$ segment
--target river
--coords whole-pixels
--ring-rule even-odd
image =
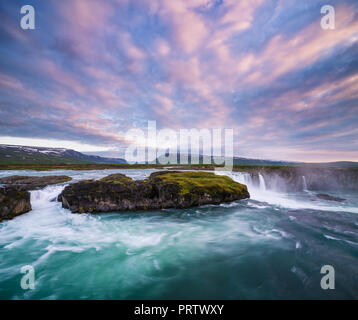
[[[318,191],[303,190],[299,192],[288,194],[275,190],[267,190],[264,179],[261,175],[259,185],[255,185],[247,173],[217,173],[230,175],[234,180],[247,184],[251,199],[218,205],[210,205],[182,210],[174,209],[157,211],[95,214],[72,214],[54,200],[66,185],[49,186],[45,189],[31,192],[32,211],[9,221],[0,223],[0,299],[337,299],[358,298],[358,193],[336,191],[329,194],[347,199],[343,203],[316,198]],[[0,177],[12,175],[69,175],[76,181],[84,179],[99,178],[114,173],[123,173],[135,179],[143,179],[155,170],[116,170],[84,171],[59,170],[43,172],[23,171],[0,171]],[[320,272],[323,265],[332,265],[335,271],[335,290],[322,290],[320,283],[323,276]],[[20,271],[24,265],[31,265],[35,271],[35,290],[22,290],[20,283],[23,276]]]

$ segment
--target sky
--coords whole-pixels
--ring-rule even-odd
[[[123,137],[130,128],[146,128],[148,121],[156,121],[158,129],[167,128],[175,130],[195,128],[234,128],[234,154],[243,157],[313,162],[346,160],[358,162],[358,1],[353,0],[255,0],[3,0],[0,4],[0,143],[72,148],[77,150],[115,157],[121,157],[128,143]],[[35,10],[35,30],[23,30],[20,26],[20,7],[31,4]],[[331,4],[335,10],[335,30],[321,29],[321,6]]]

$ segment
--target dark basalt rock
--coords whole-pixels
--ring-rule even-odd
[[[342,202],[346,200],[346,199],[341,198],[332,196],[331,195],[323,194],[316,194],[317,198],[325,200],[333,201]]]
[[[6,185],[6,187],[13,188],[21,191],[34,190],[43,188],[49,185],[57,184],[70,181],[72,178],[65,176],[40,176],[42,177],[34,176],[11,176],[5,177],[0,179],[0,184]]]
[[[147,180],[133,180],[121,174],[110,175],[100,180],[87,180],[72,184],[66,187],[58,198],[64,208],[68,208],[74,213],[82,213],[86,212],[91,213],[101,212],[171,208],[185,208],[207,204],[216,204],[249,198],[250,196],[245,185],[240,184],[225,176],[219,176],[212,173],[200,172],[185,172],[166,171],[153,173]]]
[[[28,212],[31,210],[30,195],[29,191],[21,191],[11,188],[0,188],[0,221],[5,220],[11,219],[15,217]]]

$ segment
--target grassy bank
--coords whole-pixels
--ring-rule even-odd
[[[174,169],[182,169],[205,170],[212,170],[216,167],[213,165],[171,165],[149,164],[0,164],[0,170],[31,170],[38,171],[61,170],[93,170],[116,169],[161,169],[169,167]]]
[[[31,170],[38,171],[61,170],[93,170],[116,169],[158,169],[169,168],[177,170],[213,170],[216,168],[224,167],[219,165],[206,164],[190,165],[171,165],[149,164],[0,164],[0,170]],[[327,169],[354,170],[358,171],[358,167],[332,167],[300,165],[233,165],[233,171],[245,171],[249,172],[262,170],[268,172],[291,170],[295,168]]]

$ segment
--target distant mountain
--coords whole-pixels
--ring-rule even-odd
[[[287,165],[297,165],[302,163],[296,162],[282,161],[278,160],[256,159],[244,158],[238,157],[234,157],[234,159],[233,161],[235,165],[278,165],[282,166]]]
[[[294,165],[298,166],[321,167],[358,167],[358,162],[343,161],[322,163],[310,163],[287,161],[275,160],[261,159],[257,159],[238,157],[233,157],[233,165],[244,165],[267,166],[287,166]],[[162,158],[164,161],[164,155],[160,155],[156,160],[150,163],[159,163]],[[199,164],[203,164],[203,155],[199,155]],[[180,152],[177,155],[177,161],[179,165],[180,158]],[[188,164],[191,164],[191,157],[189,153],[188,158]],[[211,157],[211,164],[214,164],[213,157]],[[223,157],[220,159],[224,159]]]
[[[35,147],[11,145],[0,145],[0,164],[72,164],[91,163],[114,164],[125,164],[126,160],[119,158],[108,158],[92,155],[87,155],[70,149],[60,148],[55,148]]]
[[[71,149],[59,148],[51,148],[13,145],[4,145],[0,144],[0,164],[5,164],[9,165],[14,164],[91,164],[127,164],[126,160],[119,158],[111,158],[85,154]],[[256,159],[238,157],[234,157],[233,161],[234,165],[276,166],[274,165],[280,166],[293,165],[315,167],[358,167],[358,162],[343,161],[322,163],[312,163],[294,162],[274,160]],[[155,161],[149,162],[150,164],[159,163],[159,159],[165,156],[160,156]],[[199,155],[199,164],[203,164],[203,156]],[[191,164],[191,156],[188,154],[189,164]],[[180,154],[177,154],[178,163],[179,165]],[[211,158],[211,163],[213,164],[213,158]]]
[[[346,161],[339,161],[335,162],[319,163],[304,163],[305,166],[320,167],[358,167],[358,162]]]
[[[280,161],[272,160],[268,160],[254,159],[238,157],[234,157],[233,160],[233,164],[236,165],[282,165],[280,166],[287,165],[296,165],[301,163],[296,162]],[[156,161],[151,162],[153,163],[160,163],[161,160],[165,160],[163,155],[156,159]],[[199,155],[199,164],[203,164],[203,155]],[[192,156],[188,155],[188,163],[191,164],[191,157]],[[177,159],[179,165],[180,155],[180,154],[177,154]],[[214,164],[213,157],[211,157],[211,164]],[[222,160],[225,158],[221,157],[220,159]]]

